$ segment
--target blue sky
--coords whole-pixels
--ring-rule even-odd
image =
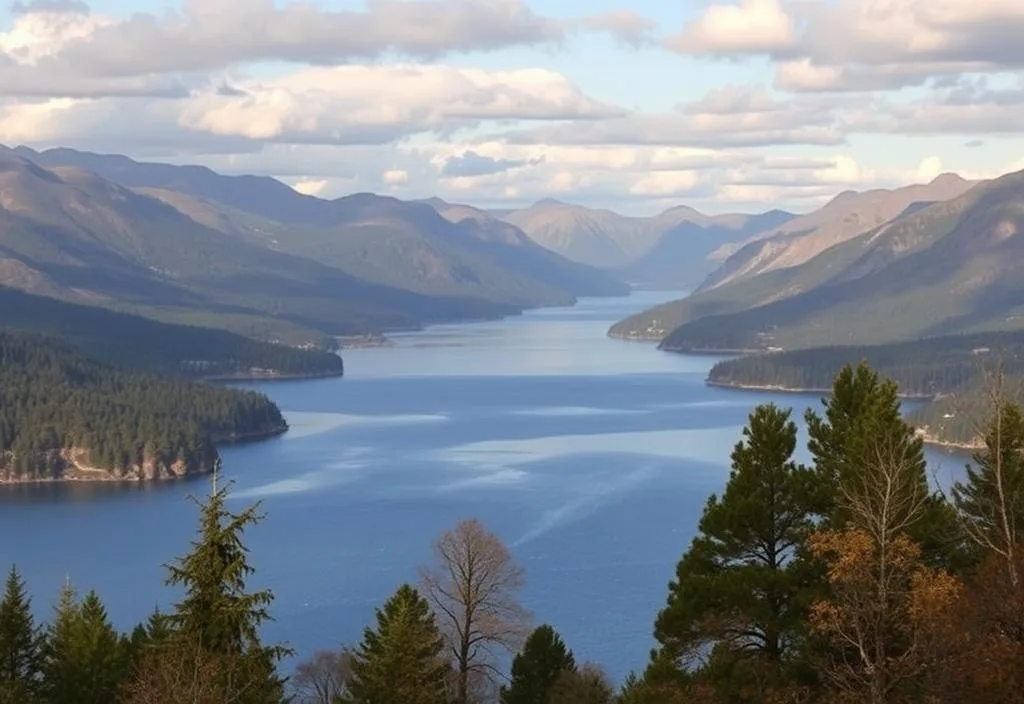
[[[1024,7],[1016,0],[639,0],[333,0],[300,4],[254,0],[129,1],[26,0],[0,9],[0,143],[44,148],[58,145],[278,177],[306,192],[330,197],[356,191],[386,192],[406,199],[433,195],[479,205],[515,207],[547,196],[632,213],[653,213],[683,202],[709,212],[814,209],[840,190],[898,186],[954,170],[969,178],[986,178],[1024,167],[1024,50],[1017,39],[1024,30]]]

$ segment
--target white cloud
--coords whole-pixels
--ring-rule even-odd
[[[793,20],[783,9],[779,0],[743,0],[738,4],[714,4],[707,8],[702,15],[680,34],[665,41],[668,47],[684,53],[772,53],[790,48],[797,39]]]
[[[382,176],[382,181],[389,186],[401,186],[406,185],[409,181],[409,175],[407,171],[400,169],[392,169],[384,172]]]

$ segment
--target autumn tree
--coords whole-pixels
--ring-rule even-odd
[[[295,704],[334,704],[346,692],[348,684],[352,676],[352,653],[347,649],[333,650],[319,650],[298,665],[292,680],[292,689]]]
[[[363,639],[352,655],[351,666],[352,671],[347,690],[340,700],[346,704],[382,704],[386,702],[401,702],[405,704],[446,704],[446,677],[449,667],[443,653],[445,646],[429,605],[416,589],[404,584],[376,613],[376,628],[365,628]]]
[[[7,579],[5,591],[0,606],[0,704],[19,704],[33,701],[41,686],[42,652],[42,632],[35,624],[31,609],[31,600],[26,592],[24,582],[13,565]]]
[[[536,628],[526,640],[522,649],[513,659],[509,684],[501,688],[501,704],[549,704],[549,695],[563,673],[576,671],[576,664],[572,651],[568,649],[559,635],[550,625],[545,624]]]
[[[778,683],[796,637],[804,623],[810,598],[805,567],[797,555],[812,526],[810,471],[792,461],[798,434],[789,412],[770,404],[755,408],[732,455],[732,471],[722,496],[709,497],[699,524],[699,532],[677,566],[677,577],[671,584],[667,605],[656,618],[655,635],[661,647],[656,657],[683,669],[697,668],[725,686],[737,688],[737,697],[760,701]]]
[[[539,704],[614,704],[616,698],[614,689],[604,671],[598,666],[592,663],[586,663],[579,669],[564,670],[558,675],[546,699],[529,700],[531,704],[535,702]]]
[[[862,463],[857,472],[842,473],[836,494],[838,507],[846,518],[846,527],[818,532],[808,541],[813,554],[827,564],[828,597],[816,603],[812,610],[812,625],[832,646],[825,654],[825,674],[839,695],[874,704],[896,701],[899,694],[942,664],[953,643],[947,627],[960,595],[961,583],[946,572],[926,565],[919,545],[909,535],[929,508],[931,498],[927,486],[922,484],[916,457],[907,453],[902,443],[882,434],[873,445],[859,448]]]
[[[497,659],[501,652],[514,653],[525,638],[529,615],[518,602],[517,596],[524,583],[524,573],[499,537],[489,531],[477,520],[464,520],[442,535],[434,544],[436,563],[420,571],[424,589],[438,617],[455,669],[455,704],[469,704],[473,682],[496,682],[500,676]]]

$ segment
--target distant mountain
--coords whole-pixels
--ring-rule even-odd
[[[761,214],[753,215],[728,215],[705,218],[701,221],[684,221],[665,230],[651,249],[627,265],[613,270],[617,275],[627,280],[674,287],[695,287],[718,262],[714,258],[714,253],[722,243],[744,238],[767,229],[776,227],[793,219],[793,214],[778,209]]]
[[[492,214],[520,228],[537,243],[570,259],[605,269],[637,285],[682,288],[694,288],[719,264],[712,254],[725,244],[747,238],[753,234],[788,221],[795,216],[777,210],[758,215],[732,214],[709,216],[687,206],[677,206],[653,217],[627,217],[608,210],[595,210],[547,198],[524,210],[499,211]]]
[[[931,203],[955,198],[970,189],[975,184],[947,172],[927,184],[918,184],[896,189],[876,189],[863,192],[843,191],[826,205],[810,214],[788,220],[773,229],[767,229],[745,243],[725,245],[714,254],[724,258],[724,264],[711,275],[698,290],[705,291],[766,272],[798,265],[831,247],[877,227],[912,210],[919,209]]]
[[[640,256],[654,246],[661,233],[650,218],[633,218],[617,214],[609,210],[595,210],[550,199],[545,199],[525,209],[506,212],[499,217],[518,227],[537,243],[572,260],[594,266],[609,269],[619,267]]]
[[[539,306],[572,304],[579,295],[623,295],[629,289],[610,275],[576,264],[549,252],[522,235],[495,239],[493,224],[451,222],[430,205],[362,193],[329,201],[306,196],[271,178],[221,175],[201,167],[139,163],[122,156],[89,154],[63,148],[39,152],[20,147],[2,157],[23,181],[15,207],[38,226],[47,221],[41,193],[48,189],[58,202],[89,198],[75,206],[88,219],[101,210],[112,214],[131,243],[112,243],[109,224],[87,223],[85,229],[98,235],[79,239],[112,248],[123,275],[136,277],[116,293],[139,305],[166,308],[163,318],[181,322],[210,322],[249,334],[293,337],[300,331],[334,335],[463,319],[496,317]],[[77,290],[22,249],[39,245],[28,241],[12,251],[22,254],[0,263],[0,283],[45,295],[108,305],[116,298],[114,291]],[[154,278],[170,300],[136,300],[143,280]],[[187,249],[154,240],[160,227],[172,229],[192,244]],[[183,279],[202,278],[208,272],[201,292]],[[231,271],[232,276],[212,276],[212,269]],[[63,224],[72,229],[81,224],[68,217]],[[266,314],[279,319],[272,326],[262,319]],[[114,261],[82,263],[85,269]],[[29,164],[36,181],[28,185]],[[154,311],[136,307],[136,311],[151,316]],[[48,173],[54,180],[44,187]]]
[[[831,248],[800,265],[772,271],[720,289],[721,298],[713,302],[714,290],[618,324],[612,333],[626,334],[657,318],[664,326],[683,307],[688,320],[669,332],[660,347],[675,350],[798,348],[837,345],[875,344],[962,333],[1024,329],[1024,279],[1019,275],[1024,262],[1024,171],[979,184],[958,198],[913,210],[891,222]]]

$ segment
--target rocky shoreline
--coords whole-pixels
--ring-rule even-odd
[[[135,465],[125,470],[114,470],[90,466],[82,460],[87,451],[83,448],[65,448],[58,453],[66,465],[60,476],[28,477],[11,477],[9,468],[0,468],[0,485],[21,485],[63,483],[67,482],[120,483],[164,482],[211,474],[219,461],[219,455],[199,458],[199,467],[189,468],[185,462],[175,462],[169,465],[158,465],[152,462]],[[253,432],[211,437],[213,444],[219,446],[229,446],[261,441],[282,435],[290,428],[285,424]]]

